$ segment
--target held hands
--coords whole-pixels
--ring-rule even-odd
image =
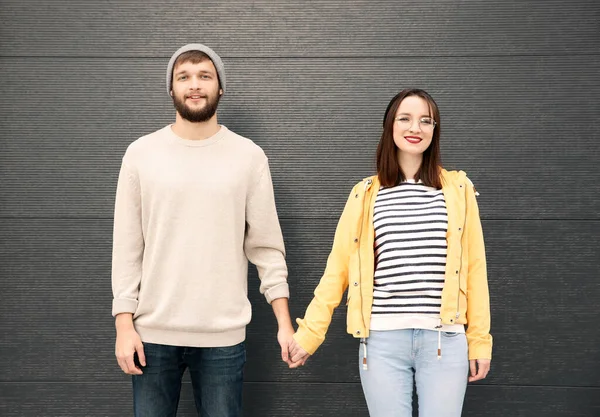
[[[296,340],[292,338],[291,343],[289,347],[289,353],[290,359],[289,368],[297,368],[304,365],[310,356],[296,341]]]
[[[470,375],[467,382],[472,382],[484,379],[487,375],[490,369],[491,364],[491,360],[487,359],[474,359],[469,361],[470,363]]]
[[[277,339],[281,349],[281,359],[291,368],[296,368],[300,366],[303,366],[310,355],[303,349],[300,346],[293,337],[294,332],[291,322],[289,326],[280,326],[277,335]]]

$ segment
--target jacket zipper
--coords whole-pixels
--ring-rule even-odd
[[[359,248],[358,249],[359,278],[359,291],[361,291],[362,285],[362,268],[360,244],[362,239],[362,235],[363,227],[365,213],[366,191],[371,184],[373,180],[369,179],[365,182],[364,191],[363,199],[364,197],[362,214],[358,239]],[[360,296],[361,304],[361,315],[363,326],[363,330],[364,328],[366,332],[366,326],[363,313],[363,298],[361,292]]]
[[[362,204],[362,214],[358,239],[358,245],[359,243],[358,252],[359,280],[360,302],[360,313],[363,325],[363,328],[366,334],[366,324],[364,318],[363,310],[362,283],[362,265],[360,253],[361,253],[360,246],[362,238],[363,225],[364,221],[365,212],[366,194],[368,187],[372,184],[372,180],[368,179],[365,183],[363,196],[364,200]],[[368,370],[367,361],[367,342],[365,337],[361,337],[361,343],[363,346],[363,357],[362,364],[364,370]]]
[[[461,230],[460,241],[461,252],[460,253],[460,260],[458,278],[457,307],[456,314],[455,318],[458,319],[460,315],[460,283],[462,267],[463,260],[462,255],[463,257],[463,241],[462,241],[465,229],[467,216],[466,192],[465,188],[465,201],[464,214],[463,225]]]
[[[459,269],[455,272],[457,272],[457,278],[458,282],[457,289],[457,304],[455,316],[457,320],[460,316],[460,283],[462,268],[463,258],[462,260],[463,252],[463,245],[462,241],[466,224],[466,189],[465,191],[465,204],[463,216],[463,224],[462,228],[459,228],[460,232],[460,256]],[[440,314],[439,325],[435,327],[438,331],[438,343],[437,358],[439,361],[442,357],[441,340],[441,333],[443,325],[441,316]],[[463,185],[462,183],[459,187],[462,189]]]

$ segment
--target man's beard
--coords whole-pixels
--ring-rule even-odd
[[[214,97],[205,96],[206,104],[201,108],[197,109],[193,109],[187,106],[185,102],[185,97],[181,98],[173,95],[173,102],[176,110],[182,118],[194,123],[199,123],[207,121],[213,117],[217,109],[220,98],[220,96],[217,92]]]

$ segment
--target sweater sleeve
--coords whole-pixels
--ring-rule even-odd
[[[287,281],[288,272],[285,257],[285,248],[276,208],[273,187],[268,162],[266,160],[258,172],[258,180],[252,185],[247,197],[246,208],[246,230],[244,242],[244,250],[248,260],[257,267],[259,278],[261,280],[260,291],[269,303],[278,298],[289,298],[289,289]]]
[[[142,273],[142,261],[144,246],[141,217],[141,194],[138,177],[133,169],[123,161],[120,172],[117,187],[115,204],[113,238],[112,269],[112,282],[113,298],[112,315],[115,316],[121,313],[135,313],[137,308],[139,287]]]

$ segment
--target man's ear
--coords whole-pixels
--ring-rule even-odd
[[[223,90],[221,89],[219,89],[219,94],[220,96],[223,95]]]

